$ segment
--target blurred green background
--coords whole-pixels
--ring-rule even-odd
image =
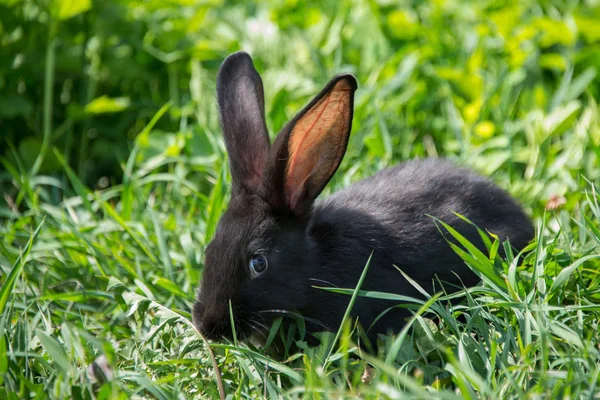
[[[600,10],[598,1],[378,1],[356,0],[324,1],[238,2],[181,0],[137,1],[1,0],[0,7],[0,152],[4,167],[2,192],[13,191],[8,165],[45,175],[61,176],[62,168],[51,148],[56,148],[86,184],[97,189],[121,181],[122,165],[130,153],[134,139],[163,105],[170,103],[169,113],[141,138],[139,160],[158,155],[197,157],[199,170],[215,152],[210,139],[220,140],[214,103],[215,74],[224,56],[241,48],[251,53],[265,81],[268,126],[273,134],[334,74],[344,70],[356,74],[360,85],[351,155],[374,163],[425,155],[470,156],[484,155],[474,167],[489,175],[505,165],[522,170],[533,162],[530,146],[553,148],[547,138],[559,132],[527,133],[527,123],[566,104],[562,118],[575,117],[582,105],[571,101],[598,97],[600,78]],[[566,191],[561,187],[522,193],[547,198],[552,191]],[[600,142],[597,132],[591,139],[597,148]],[[60,191],[53,191],[54,201],[60,200]],[[546,185],[552,185],[552,176],[546,176]]]
[[[281,363],[243,345],[213,344],[228,393],[237,398],[317,398],[334,390],[343,398],[404,398],[407,387],[418,398],[454,398],[455,393],[473,398],[598,398],[600,310],[600,188],[591,184],[600,180],[600,0],[497,1],[435,0],[392,1],[386,0],[263,1],[0,0],[0,398],[112,399],[136,396],[169,399],[216,397],[217,389],[207,347],[192,327],[190,311],[203,268],[204,250],[227,203],[230,177],[215,106],[215,78],[220,63],[231,51],[249,51],[264,81],[267,123],[272,136],[338,72],[352,72],[358,79],[353,131],[345,158],[325,194],[408,158],[446,156],[491,178],[517,198],[534,218],[539,236],[531,254],[502,262],[492,254],[462,255],[471,268],[501,273],[466,295],[462,305],[435,304],[447,316],[427,325],[421,317],[410,334],[389,345],[373,385],[360,384],[365,360],[356,361],[348,331],[330,353],[327,342]],[[105,356],[116,377],[99,390],[86,371],[99,356]]]

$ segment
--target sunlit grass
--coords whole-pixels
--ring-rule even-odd
[[[268,340],[284,347],[278,356],[248,344],[211,344],[226,393],[233,398],[539,398],[594,398],[600,396],[600,305],[600,115],[594,96],[598,95],[593,33],[586,16],[590,10],[573,2],[518,7],[456,1],[426,2],[405,9],[343,0],[323,11],[310,5],[231,5],[212,10],[198,23],[200,7],[128,3],[123,19],[135,13],[148,29],[143,51],[168,64],[168,95],[153,94],[156,104],[137,115],[129,107],[140,94],[124,82],[115,96],[96,101],[83,121],[75,112],[53,126],[47,119],[49,103],[41,104],[48,150],[38,163],[9,141],[2,157],[0,215],[0,398],[203,398],[218,397],[216,374],[206,343],[191,326],[190,310],[202,272],[203,252],[228,201],[230,179],[214,106],[215,71],[224,54],[242,48],[251,52],[264,79],[268,126],[274,134],[335,72],[350,71],[359,79],[353,132],[345,160],[324,195],[405,159],[443,155],[489,176],[519,199],[536,221],[536,239],[522,255],[508,251],[506,259],[498,257],[499,244],[490,237],[488,253],[477,252],[466,243],[455,249],[482,278],[482,285],[448,296],[441,290],[423,300],[382,293],[358,291],[357,295],[387,298],[414,311],[403,332],[385,339],[377,357],[360,351],[351,321],[316,347],[292,339],[303,330],[273,330]],[[116,106],[123,115],[135,115],[127,156],[118,160],[123,177],[107,188],[94,190],[85,169],[71,158],[74,148],[61,142],[64,126],[109,125]],[[361,383],[366,365],[375,368],[372,383]],[[117,55],[105,62],[111,72],[119,60]],[[106,363],[106,375],[89,371]],[[399,279],[410,279],[411,271],[398,271]],[[171,19],[171,33],[164,32],[166,15]],[[93,165],[101,152],[88,152]],[[341,289],[350,297],[356,288]],[[64,47],[55,48],[58,59]]]

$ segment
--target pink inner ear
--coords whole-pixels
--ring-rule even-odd
[[[343,79],[338,82],[306,112],[301,117],[294,126],[290,135],[288,147],[290,157],[286,174],[286,190],[289,207],[294,210],[305,194],[316,197],[324,184],[328,181],[339,165],[343,155],[347,138],[350,121],[352,88],[347,80]]]

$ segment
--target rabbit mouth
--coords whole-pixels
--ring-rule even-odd
[[[255,323],[251,323],[243,321],[235,321],[235,329],[233,329],[230,323],[224,323],[216,325],[207,326],[202,323],[198,324],[197,328],[206,339],[213,341],[231,341],[235,339],[237,340],[246,341],[252,335],[255,330]]]

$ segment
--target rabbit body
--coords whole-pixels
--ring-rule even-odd
[[[425,159],[408,161],[380,172],[333,194],[316,204],[308,231],[309,236],[315,229],[322,235],[315,243],[316,260],[326,260],[315,272],[323,280],[342,288],[354,288],[369,257],[373,253],[368,272],[361,289],[421,298],[420,293],[401,276],[395,265],[431,294],[433,289],[450,291],[463,286],[470,287],[480,280],[448,244],[449,234],[443,235],[444,228],[435,224],[433,216],[448,224],[485,252],[485,247],[475,227],[459,217],[457,213],[468,219],[481,229],[495,234],[502,240],[510,239],[511,245],[520,250],[532,239],[534,231],[528,218],[517,203],[505,192],[489,180],[464,168],[458,168],[448,161],[437,159]],[[308,311],[303,312],[316,319],[333,321],[336,327],[343,316],[348,299],[322,291],[312,296]],[[394,301],[372,300],[358,297],[352,312],[366,328],[379,314],[393,305]],[[408,312],[401,307],[387,312],[372,329],[374,333],[384,333],[390,330],[397,332],[403,325]]]
[[[457,213],[521,250],[534,235],[531,222],[516,201],[488,179],[439,159],[412,160],[382,171],[318,201],[314,201],[337,169],[345,151],[351,128],[355,79],[349,75],[337,75],[280,133],[270,147],[264,119],[262,83],[247,53],[236,53],[226,59],[219,73],[217,88],[222,127],[229,156],[233,183],[231,200],[218,225],[215,236],[207,248],[203,278],[193,310],[195,326],[212,340],[232,336],[231,312],[238,336],[245,338],[255,334],[267,335],[271,320],[278,316],[303,315],[308,333],[338,329],[350,300],[350,295],[326,291],[322,287],[354,289],[370,257],[369,268],[361,289],[423,298],[418,290],[401,275],[399,268],[428,292],[442,288],[447,291],[476,284],[479,280],[449,245],[449,235],[435,223],[434,217],[450,225],[483,251],[486,247],[475,227],[458,217]],[[350,314],[366,329],[371,340],[379,334],[399,331],[410,313],[395,301],[358,297]]]

